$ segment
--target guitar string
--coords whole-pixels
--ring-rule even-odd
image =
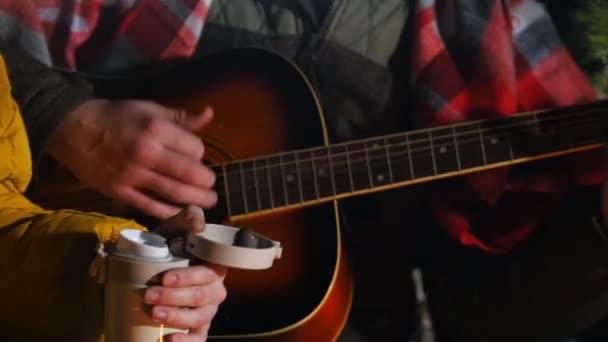
[[[374,137],[333,144],[330,146],[318,146],[291,151],[287,151],[260,157],[235,161],[229,161],[224,163],[213,165],[217,167],[224,166],[235,165],[239,163],[260,161],[264,159],[273,158],[278,158],[284,156],[293,156],[297,153],[313,152],[318,151],[327,151],[328,149],[344,147],[346,149],[350,145],[364,144],[371,141],[383,141],[395,138],[405,138],[414,135],[425,135],[425,138],[414,140],[409,140],[409,144],[426,143],[443,139],[451,139],[474,134],[488,134],[488,132],[499,132],[514,126],[515,130],[508,130],[501,134],[495,134],[491,137],[499,137],[512,134],[519,131],[535,131],[536,127],[547,126],[555,121],[562,120],[560,117],[566,116],[566,120],[573,119],[582,115],[588,115],[601,114],[607,110],[604,108],[593,108],[574,112],[557,112],[551,115],[538,119],[535,114],[528,114],[520,116],[527,118],[522,121],[512,116],[477,122],[464,122],[460,124],[434,127],[426,129],[420,132],[414,131],[391,134],[380,137]],[[444,130],[448,130],[452,131],[452,127],[460,127],[472,128],[469,130],[437,136],[432,136],[432,131]],[[479,125],[486,125],[506,120],[508,122],[505,124],[485,128]],[[535,127],[528,127],[531,123]]]
[[[350,166],[354,168],[354,172],[359,174],[361,177],[365,178],[365,186],[371,185],[373,186],[390,184],[395,182],[393,179],[392,183],[389,179],[386,182],[378,180],[376,176],[380,175],[389,174],[388,165],[383,169],[381,173],[371,174],[372,179],[370,183],[368,176],[375,171],[363,165],[363,159],[360,159],[361,164]],[[321,181],[317,180],[315,182],[313,177],[314,169],[311,167],[307,167],[308,173],[308,177],[302,177],[304,184],[309,185],[314,183],[314,190],[319,187],[319,192],[327,193],[326,189],[321,189],[323,183],[330,183],[329,177],[321,178]],[[275,190],[282,190],[285,188],[281,186],[267,186],[269,185],[267,181],[259,182],[259,179],[251,179],[255,182],[257,181],[260,188],[264,188]],[[272,174],[270,183],[274,185],[278,182],[282,182],[284,175]],[[397,182],[411,180],[422,177],[413,177],[407,172],[407,177],[402,179],[398,179]],[[255,186],[251,186],[249,182],[245,184],[247,194],[252,192],[249,190],[255,190]],[[404,159],[399,160],[397,159],[392,162],[397,165],[406,166],[403,164],[409,164],[409,160],[407,163],[403,163]],[[310,186],[305,187],[299,186],[297,187],[298,193],[302,192],[306,192],[306,189],[310,189]],[[465,171],[476,166],[471,166],[459,169],[456,167],[451,168],[458,171]],[[437,175],[430,171],[430,166],[427,172],[422,175],[425,176],[433,176]],[[230,195],[237,194],[243,194],[243,192],[238,189],[234,191],[230,191]],[[346,175],[349,173],[345,169],[342,174]],[[356,190],[349,187],[350,188],[344,192]],[[371,160],[379,160],[384,158],[379,157]],[[456,165],[455,160],[454,159],[452,165]],[[357,183],[358,187],[362,185],[362,183]],[[594,138],[587,136],[590,140]],[[426,161],[431,162],[430,158]],[[442,171],[437,174],[443,173]],[[275,182],[271,181],[275,179]]]
[[[400,143],[387,144],[353,150],[349,150],[344,152],[334,153],[329,152],[328,154],[320,156],[314,156],[298,159],[298,163],[318,161],[329,158],[335,159],[344,157],[348,154],[364,153],[367,151],[382,150],[382,154],[386,148],[397,148],[401,147],[401,153],[398,149],[391,153],[391,158],[401,155],[408,155],[407,149],[407,145],[410,145],[409,153],[413,156],[417,153],[431,151],[430,140],[420,140],[416,141],[404,141]],[[528,134],[533,137],[538,136],[563,136],[563,134],[555,133],[544,133],[538,134],[527,128],[522,130],[514,130],[507,134],[493,135],[484,137],[484,144],[488,148],[497,144],[488,145],[487,140],[497,139],[497,141],[505,137],[511,137]],[[482,141],[477,135],[477,132],[471,132],[466,135],[475,135],[475,138],[453,142],[440,143],[440,140],[452,140],[452,136],[434,137],[434,143],[440,147],[454,147],[469,144],[481,145]],[[580,124],[580,122],[587,122],[594,123],[606,121],[608,124],[608,118],[593,119],[593,117],[587,116],[580,119],[575,119],[568,122],[561,122],[556,126],[550,128],[570,127],[574,124]],[[289,165],[295,165],[295,160],[285,162],[269,163],[269,166],[256,166],[244,168],[244,173],[255,170],[266,170],[267,168],[278,167]],[[273,157],[261,157],[254,160],[250,160],[234,162],[234,165],[241,164],[249,162],[254,164],[257,161],[263,161]],[[229,176],[240,174],[240,171],[228,171],[226,172],[219,172]],[[421,144],[421,142],[427,144],[422,147],[412,147],[411,145]],[[211,167],[217,168],[225,164],[218,164]],[[431,150],[436,150],[436,147]]]
[[[273,189],[283,190],[285,188],[281,187],[277,188],[278,187],[268,187],[268,196],[273,195],[272,192]],[[304,195],[303,193],[305,192],[303,187],[299,187],[297,193],[299,194],[295,197],[300,197]],[[315,184],[315,189],[319,188],[319,192],[321,192],[333,194],[333,190],[328,192],[320,188],[319,184]],[[274,184],[278,178],[279,182],[284,177],[281,175],[277,177],[271,177],[271,182],[274,178],[275,180]],[[364,185],[371,187],[377,186],[371,182]],[[365,168],[366,178],[368,177],[368,172],[373,170]],[[311,200],[315,200],[314,195],[313,197],[307,196]],[[379,185],[384,185],[391,184],[387,182]],[[351,189],[344,192],[354,191],[356,189]],[[289,202],[289,198],[285,198],[285,202]],[[584,132],[588,137],[589,131]],[[237,193],[242,195],[245,193],[239,192]],[[294,202],[297,203],[302,202],[302,200]],[[410,179],[405,179],[401,181],[406,181]],[[236,193],[232,192],[231,191],[231,195]],[[259,203],[257,207],[260,207]],[[258,195],[260,193],[255,193]],[[247,210],[246,212],[251,212]],[[242,199],[245,201],[245,198]],[[289,203],[284,204],[288,205]],[[329,195],[330,197],[333,195]],[[283,205],[279,205],[279,207]],[[327,196],[322,196],[325,197]]]
[[[343,166],[349,163],[362,162],[367,160],[367,158],[359,158],[346,160],[346,157],[342,160],[336,160],[340,155],[336,154],[332,155],[334,165],[339,166]],[[253,172],[253,170],[263,171],[282,166],[279,164],[273,164],[268,167],[257,167],[246,169],[244,169],[244,172]],[[397,152],[398,150],[392,153],[391,160],[394,161],[398,161],[398,158],[404,156],[409,157],[409,153],[402,149],[402,152]],[[475,146],[479,145],[479,138],[466,141],[459,142],[459,150],[465,149],[467,144],[475,141]],[[379,147],[374,150],[382,153],[383,156],[373,157],[369,160],[387,160],[384,151],[384,147]],[[307,159],[299,159],[298,163],[313,163],[316,159],[318,161],[322,159],[329,158],[329,156],[324,157],[318,157]],[[597,121],[586,121],[591,123],[577,129],[583,129],[590,126],[595,128],[598,127],[592,123]],[[430,147],[413,149],[414,152],[430,151]],[[283,167],[288,165],[293,166],[297,163],[294,161],[292,162],[286,162],[282,164]],[[227,172],[225,176],[232,175],[239,175],[240,177],[241,172]],[[361,150],[357,151],[353,151],[350,153],[363,153]],[[417,158],[419,156],[412,152],[412,157]],[[508,144],[512,148],[511,143]],[[342,156],[346,156],[343,153]],[[504,146],[504,144],[499,146]],[[224,178],[223,176],[219,178]]]
[[[332,154],[330,150],[327,155],[321,156],[316,156],[299,159],[298,162],[305,163],[309,162],[322,161],[331,158],[333,163],[335,163],[337,159],[345,157],[347,153],[350,154],[364,153],[366,151],[374,151],[374,148],[367,148],[363,149],[353,150]],[[399,147],[404,148],[410,147],[410,152],[414,157],[416,153],[430,151],[431,149],[430,145],[418,148],[411,148],[411,144],[415,146],[416,142],[404,142],[400,144],[387,144],[376,147],[383,150],[390,148],[397,148],[397,150],[391,153],[393,154],[392,158],[398,157],[399,153],[404,153],[409,156],[408,152],[399,152]],[[456,145],[466,145],[473,142],[477,145],[481,144],[481,139],[477,136],[473,139],[465,140],[440,144],[443,147],[456,147]],[[274,163],[270,163],[269,167],[283,167],[295,164],[295,159],[294,161]],[[504,137],[506,134],[489,136],[485,140],[490,140]],[[255,164],[253,168],[248,168],[244,171],[250,172],[254,169],[259,170],[266,170],[266,167],[256,167]],[[567,124],[572,126],[573,122],[560,122],[560,126],[551,127],[554,129],[561,127]],[[580,121],[589,121],[589,117],[585,117],[582,119],[570,118],[571,121],[575,120]],[[518,134],[531,133],[527,128],[523,130],[519,130]],[[517,135],[513,129],[511,133],[507,135],[512,138]],[[231,172],[226,172],[226,178],[237,173]],[[341,161],[337,161],[339,166],[348,165]],[[446,137],[440,138],[438,137],[434,139],[436,142],[441,139],[446,139]],[[542,133],[542,135],[553,135],[550,133]],[[458,146],[459,151],[463,149],[461,146]],[[266,160],[266,158],[262,158],[258,160]],[[544,123],[543,128],[547,125]],[[241,165],[243,162],[239,162]],[[491,147],[492,145],[487,146]]]
[[[244,210],[239,210],[239,208],[233,206],[233,211],[231,215],[245,214],[262,210],[280,208],[295,204],[303,204],[316,201],[320,199],[330,199],[330,198],[340,194],[347,194],[354,191],[359,190],[363,191],[368,190],[372,190],[380,184],[373,184],[358,187],[355,189],[349,189],[338,193],[334,193],[332,188],[330,187],[325,190],[323,188],[319,189],[320,195],[313,193],[300,192],[292,193],[287,198],[283,197],[276,198],[275,193],[283,189],[271,188],[266,188],[269,190],[264,193],[260,193],[260,196],[266,195],[267,197],[261,202],[253,202],[247,197],[242,196],[243,194],[230,194],[231,203],[235,203],[235,196],[238,195],[240,201],[239,205],[244,204],[246,200],[251,205],[250,209]],[[385,183],[380,185],[390,185],[393,183]]]

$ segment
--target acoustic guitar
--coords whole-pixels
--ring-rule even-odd
[[[470,122],[340,143],[330,143],[320,105],[313,89],[301,71],[289,60],[269,51],[253,49],[238,49],[211,55],[188,62],[173,63],[158,69],[116,77],[87,76],[94,82],[97,95],[102,97],[151,99],[169,106],[196,112],[210,104],[217,114],[211,126],[198,133],[206,145],[205,160],[217,174],[218,207],[207,214],[208,221],[221,221],[236,226],[243,226],[282,242],[285,254],[271,269],[262,271],[231,270],[226,280],[229,295],[215,319],[210,332],[211,339],[231,339],[253,341],[331,341],[337,338],[348,316],[353,290],[347,256],[343,249],[337,203],[340,199],[459,175],[597,148],[604,144],[608,130],[607,102],[603,102],[520,114],[504,118]],[[35,201],[48,208],[69,208],[130,217],[130,212],[80,184],[64,170],[59,170],[41,185],[34,197]]]

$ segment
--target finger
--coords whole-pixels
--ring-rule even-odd
[[[118,199],[146,214],[153,217],[161,219],[167,219],[167,218],[177,214],[180,210],[180,208],[162,202],[152,198],[129,186],[124,186],[114,191],[114,193],[109,195]]]
[[[208,336],[209,328],[210,330],[210,325],[204,325],[204,326],[200,328],[194,328],[190,329],[190,334],[197,335],[206,336],[204,337]]]
[[[205,107],[201,113],[196,115],[192,115],[188,117],[182,125],[184,127],[189,130],[194,132],[200,130],[209,125],[212,121],[214,117],[214,110],[210,107]]]
[[[181,269],[174,269],[166,272],[163,276],[162,285],[169,287],[181,287],[190,286],[207,285],[224,278],[227,272],[227,268],[217,265],[200,265]]]
[[[151,191],[166,199],[175,203],[188,204],[196,205],[205,208],[212,208],[217,202],[217,194],[212,190],[206,190],[177,181],[153,171],[145,169],[141,171],[141,178],[134,183],[137,188]],[[178,214],[175,211],[173,215]]]
[[[187,184],[208,188],[210,188],[214,186],[216,179],[215,173],[201,162],[200,159],[195,159],[191,157],[180,154],[170,149],[165,149],[154,155],[149,161],[154,169],[168,177],[177,179]]]
[[[153,117],[145,121],[143,129],[144,129],[146,133],[167,148],[179,153],[186,155],[198,160],[201,160],[204,154],[204,146],[201,139],[186,129],[177,124],[172,120],[166,119],[167,114],[157,117]],[[169,109],[163,108],[165,112],[170,111]],[[171,114],[169,115],[176,116],[181,114]]]
[[[146,290],[144,295],[144,299],[147,304],[154,305],[180,307],[200,307],[215,304],[220,304],[225,299],[226,291],[222,282],[218,281],[217,282],[204,286],[176,287],[151,287]]]
[[[168,148],[152,138],[149,137],[138,140],[140,141],[132,147],[132,154],[133,162],[152,168],[168,177],[180,180],[184,183],[202,187],[209,188],[213,186],[216,180],[216,176],[214,172],[202,163],[200,159],[180,153]]]
[[[204,326],[210,324],[217,311],[217,306],[210,306],[198,307],[191,309],[187,309],[163,306],[154,306],[152,309],[152,319],[157,323],[161,323],[179,329],[187,329]]]
[[[205,223],[205,218],[203,210],[199,207],[189,206],[186,211],[193,211],[195,212],[190,214],[186,213],[186,231],[195,233],[199,233],[203,231],[205,227],[206,221]]]
[[[194,332],[192,328],[189,334],[185,334],[177,333],[166,335],[165,340],[169,342],[203,342],[207,340],[208,334],[208,330],[203,332]]]
[[[205,226],[205,216],[203,210],[199,207],[192,205],[188,205],[185,209],[181,210],[177,215],[173,216],[159,224],[157,231],[160,234],[166,236],[174,235],[184,231],[197,233],[203,231]]]
[[[188,229],[188,231],[199,232],[203,232],[206,221],[205,223],[205,217],[203,209],[192,205],[188,205],[184,211],[185,212],[186,226]]]

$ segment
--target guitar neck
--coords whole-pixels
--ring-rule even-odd
[[[598,147],[605,143],[608,131],[608,101],[603,101],[590,104],[527,113],[496,119],[475,121],[376,137],[319,147],[292,151],[211,166],[218,176],[217,185],[220,200],[224,201],[230,217],[236,217],[339,199],[468,173],[571,153]]]

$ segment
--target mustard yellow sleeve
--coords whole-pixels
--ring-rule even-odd
[[[58,340],[95,341],[101,334],[103,329],[103,288],[89,273],[89,268],[96,255],[96,248],[99,242],[110,242],[116,239],[118,233],[121,229],[128,228],[145,229],[134,222],[95,214],[88,214],[71,211],[46,211],[33,206],[29,208],[0,210],[2,218],[0,228],[0,293],[3,299],[0,305],[0,334],[7,340],[53,341]]]
[[[103,321],[103,289],[89,274],[89,268],[95,257],[97,244],[115,241],[120,230],[126,228],[145,229],[134,222],[95,214],[87,214],[74,211],[51,211],[42,209],[29,201],[23,194],[31,180],[32,164],[28,138],[19,109],[11,95],[11,90],[3,60],[0,55],[0,341],[76,341],[83,342],[97,340],[102,333]]]

